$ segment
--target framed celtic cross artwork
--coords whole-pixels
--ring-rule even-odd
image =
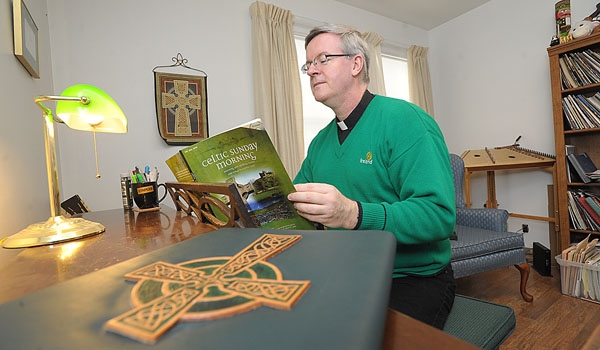
[[[206,75],[194,75],[176,74],[156,71],[157,66],[154,70],[155,86],[155,97],[158,128],[160,135],[167,144],[174,145],[190,145],[208,137],[207,87],[206,80]],[[176,62],[174,66],[179,65],[193,70],[185,65],[185,61],[179,53],[177,58],[173,58]]]

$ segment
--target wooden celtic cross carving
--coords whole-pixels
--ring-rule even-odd
[[[195,321],[208,320],[226,317],[251,310],[263,305],[281,309],[291,309],[310,285],[310,281],[300,281],[284,280],[278,268],[266,261],[301,239],[301,235],[285,235],[265,234],[232,257],[216,257],[193,260],[177,264],[158,262],[144,267],[125,275],[126,280],[138,281],[132,292],[132,298],[135,308],[108,321],[105,326],[106,330],[132,338],[145,343],[154,343],[167,331],[179,321]]]

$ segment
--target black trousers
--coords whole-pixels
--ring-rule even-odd
[[[451,265],[449,264],[435,275],[425,276],[409,276],[392,279],[392,284],[389,302],[389,307],[393,309],[437,328],[442,329],[452,308],[455,294],[456,286]]]

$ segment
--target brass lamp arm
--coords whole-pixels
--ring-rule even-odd
[[[49,116],[53,116],[52,111],[41,102],[48,101],[78,101],[85,105],[89,104],[89,99],[85,96],[78,97],[62,96],[56,96],[49,95],[45,96],[39,96],[35,97],[34,101],[43,111],[45,115]],[[59,117],[57,122],[62,122]]]

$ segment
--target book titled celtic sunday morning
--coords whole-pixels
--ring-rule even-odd
[[[276,229],[314,229],[314,224],[300,216],[287,198],[287,194],[295,191],[294,186],[277,153],[266,130],[247,125],[235,128],[216,135],[184,148],[170,158],[166,162],[179,182],[210,182],[235,183],[253,222],[257,223],[260,227]]]

